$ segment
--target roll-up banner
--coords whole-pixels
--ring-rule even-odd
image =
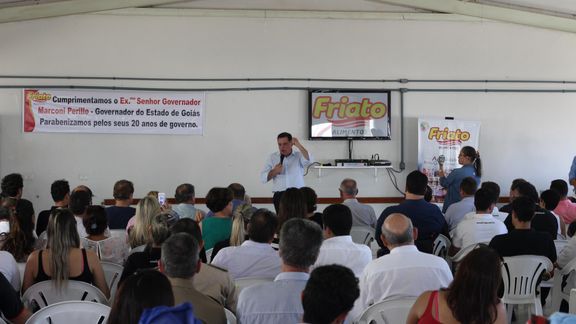
[[[458,156],[461,148],[465,146],[471,146],[478,150],[479,142],[480,122],[476,121],[447,120],[439,119],[418,118],[418,169],[428,176],[428,183],[433,191],[433,195],[437,198],[444,197],[445,192],[439,182],[438,171],[439,173],[438,157],[442,156],[445,158],[444,167],[447,176],[453,169],[461,167],[458,163]]]
[[[86,91],[41,89],[25,89],[23,96],[24,101],[23,118],[23,130],[27,133],[50,132],[81,133],[159,134],[174,134],[203,135],[205,92],[185,92],[179,93],[124,91],[104,91],[90,90]]]

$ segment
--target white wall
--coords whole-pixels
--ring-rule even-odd
[[[576,52],[576,35],[533,28],[481,21],[399,21],[307,19],[214,18],[146,16],[87,15],[4,24],[0,25],[0,72],[5,75],[64,75],[154,77],[287,77],[482,79],[574,79],[576,68],[573,59]],[[111,197],[114,180],[122,178],[134,180],[138,197],[151,190],[165,191],[171,196],[176,185],[183,182],[196,184],[198,196],[204,196],[211,186],[242,182],[252,196],[269,196],[271,186],[258,183],[258,175],[267,155],[276,149],[275,135],[285,130],[304,140],[307,136],[307,93],[303,91],[208,92],[204,136],[175,136],[84,134],[23,134],[21,124],[21,91],[17,89],[0,89],[0,175],[18,171],[26,177],[24,196],[30,198],[40,210],[51,204],[49,192],[50,182],[64,177],[74,185],[85,183],[92,187],[98,199]],[[576,100],[576,94],[408,93],[405,98],[407,170],[415,169],[417,161],[417,118],[421,116],[450,117],[482,121],[480,150],[485,163],[485,180],[498,181],[505,194],[512,178],[524,177],[543,189],[552,178],[566,178],[574,150],[571,141]],[[321,196],[335,197],[340,180],[347,175],[360,181],[360,196],[399,196],[383,171],[375,178],[370,170],[328,171],[320,179],[313,170],[306,180]],[[393,140],[386,142],[355,142],[355,158],[366,158],[376,152],[398,165],[400,152],[398,93],[393,93]],[[347,156],[347,142],[302,141],[320,162]],[[219,86],[223,84],[195,83],[77,81],[73,84],[117,86],[168,87],[175,86],[198,87]],[[226,83],[231,86],[375,86],[371,84],[269,83]],[[31,85],[72,84],[72,81],[0,80],[3,85],[24,84]],[[410,87],[456,87],[461,85],[409,84]],[[405,172],[398,176],[401,188],[404,182]]]

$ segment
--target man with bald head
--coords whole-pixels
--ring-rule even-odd
[[[405,215],[398,213],[388,215],[382,226],[381,240],[390,251],[390,253],[372,261],[367,265],[360,279],[360,296],[356,302],[350,319],[357,319],[366,308],[381,301],[409,297],[417,297],[425,291],[447,287],[453,279],[451,271],[445,260],[436,256],[418,251],[414,243],[418,235],[418,230],[414,228],[410,219]]]

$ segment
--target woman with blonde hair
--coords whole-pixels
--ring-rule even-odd
[[[127,225],[127,229],[129,236],[129,243],[132,248],[150,243],[152,243],[152,239],[149,234],[149,226],[151,225],[153,217],[161,212],[161,207],[157,200],[150,196],[148,196],[141,199],[138,203],[136,209],[135,216],[131,218]]]
[[[76,221],[73,214],[67,209],[56,209],[52,214],[49,221],[47,229],[47,248],[43,250],[35,251],[31,253],[26,264],[22,288],[24,292],[33,284],[51,279],[57,289],[61,289],[65,287],[67,280],[74,280],[86,282],[95,286],[101,290],[105,296],[109,297],[109,290],[107,285],[102,267],[97,256],[94,252],[85,250],[80,248],[80,239],[76,227]]]

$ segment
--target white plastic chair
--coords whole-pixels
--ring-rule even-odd
[[[576,314],[576,289],[574,288],[572,288],[570,292],[569,303],[569,313],[572,314]]]
[[[111,308],[105,305],[97,303],[82,301],[67,301],[54,304],[41,309],[34,314],[27,320],[26,324],[44,324],[49,323],[53,324],[66,323],[101,324],[105,323],[109,315]]]
[[[353,226],[351,229],[350,234],[352,238],[353,242],[360,244],[364,244],[370,247],[370,243],[374,240],[375,235],[375,231],[373,228],[365,226]]]
[[[439,234],[436,238],[434,242],[433,249],[433,254],[442,258],[447,259],[448,257],[448,253],[450,246],[451,248],[451,243],[449,239],[445,236],[443,234]]]
[[[554,290],[556,289],[555,280],[556,276],[546,281],[542,281],[540,287],[544,287],[549,288],[551,289],[550,294],[553,300],[554,298]],[[559,255],[563,248],[567,245],[568,241],[566,240],[559,239],[554,241],[555,246],[557,254],[558,255]],[[566,295],[566,300],[568,297],[568,295]],[[554,306],[554,301],[553,304]]]
[[[570,297],[570,293],[571,288],[575,288],[576,284],[575,280],[576,270],[576,259],[574,259],[561,269],[556,270],[553,278],[552,301],[552,311],[558,311],[560,307],[562,300],[568,301]],[[568,276],[566,286],[562,290],[562,282],[564,277]]]
[[[108,306],[108,300],[106,297],[98,288],[87,283],[73,280],[68,280],[62,290],[55,288],[52,281],[44,281],[34,284],[25,291],[22,297],[23,302],[29,309],[34,310],[40,309],[53,304],[64,301],[87,301],[100,303]]]
[[[384,301],[374,304],[366,309],[358,320],[357,324],[369,324],[373,323],[380,324],[388,324],[405,323],[409,312],[416,299],[417,298],[403,298],[394,300]]]
[[[207,264],[210,264],[212,260],[211,259],[212,254],[213,250],[213,248],[210,249],[205,251],[207,260]]]
[[[487,243],[475,243],[462,248],[453,256],[449,258],[448,262],[453,272],[456,272],[459,261],[460,263],[464,257],[473,250],[481,246],[482,245],[487,245]]]
[[[545,272],[550,272],[553,268],[552,262],[547,257],[532,255],[519,255],[521,256],[505,257],[502,266],[502,273],[504,288],[504,293],[501,301],[506,304],[508,319],[508,323],[510,323],[514,306],[520,304],[530,304],[530,314],[539,315],[543,315],[540,297],[536,295],[537,285],[541,275]]]
[[[227,321],[227,324],[237,324],[237,319],[235,315],[229,310],[225,308],[224,309]]]
[[[554,241],[555,246],[556,250],[558,256],[560,253],[568,243],[568,240],[562,239],[558,239]]]
[[[123,271],[123,266],[112,262],[102,261],[101,262],[107,284],[109,288],[110,294],[110,304],[112,304],[115,295],[118,287],[118,283],[121,275]]]
[[[271,282],[275,279],[273,278],[268,278],[252,277],[249,277],[245,278],[239,278],[234,281],[236,288],[237,293],[239,294],[241,290],[247,287],[263,283]]]

